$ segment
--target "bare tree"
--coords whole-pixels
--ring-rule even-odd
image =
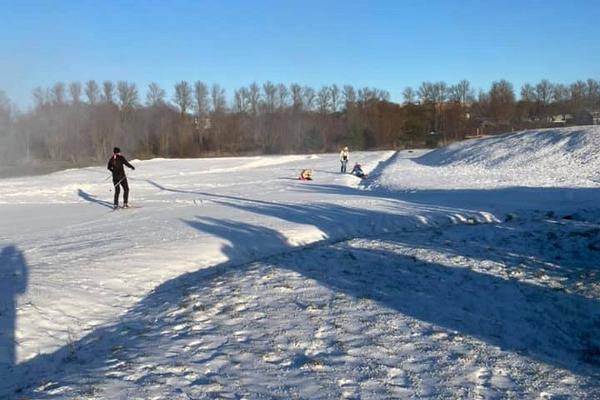
[[[521,88],[520,96],[523,101],[531,102],[535,102],[536,100],[536,93],[535,89],[531,84],[527,83],[525,83]]]
[[[561,103],[566,102],[570,100],[570,93],[569,89],[566,85],[562,84],[556,84],[554,85],[553,85],[551,98],[554,103]]]
[[[194,95],[196,108],[196,112],[199,117],[205,117],[209,114],[210,108],[209,101],[208,96],[209,98],[208,87],[204,82],[200,81],[196,81],[194,85]]]
[[[433,86],[434,94],[434,101],[438,104],[440,104],[446,102],[448,97],[448,88],[446,83],[442,81],[438,81],[440,82],[436,82]]]
[[[225,89],[221,88],[219,84],[213,84],[211,90],[211,96],[213,111],[218,114],[226,112],[226,104]]]
[[[4,116],[10,114],[11,104],[10,100],[4,91],[0,90],[0,112],[2,112]]]
[[[304,100],[303,102],[302,87],[298,84],[294,83],[290,85],[290,89],[292,100],[292,105],[294,110],[297,111],[301,111],[303,108]]]
[[[329,87],[327,86],[322,86],[320,90],[318,91],[317,96],[317,106],[321,114],[325,114],[328,112],[330,105],[330,94]]]
[[[79,104],[81,99],[82,87],[82,86],[80,82],[71,82],[69,86],[69,92],[73,103],[75,104]]]
[[[308,86],[304,86],[302,89],[302,93],[303,105],[305,109],[309,111],[313,110],[316,97],[316,94],[314,89]]]
[[[174,95],[173,100],[180,110],[181,115],[185,115],[191,108],[193,103],[191,87],[187,81],[181,81],[175,85],[175,91]]]
[[[343,95],[344,101],[346,108],[355,104],[357,100],[356,90],[355,90],[353,86],[349,85],[344,85],[343,90]]]
[[[593,79],[588,79],[586,83],[586,94],[587,102],[589,107],[597,107],[600,102],[600,82]]]
[[[34,106],[36,110],[42,109],[45,104],[46,104],[47,100],[48,97],[46,92],[41,87],[37,87],[32,90],[32,95],[34,102]]]
[[[248,90],[250,109],[253,115],[257,115],[258,113],[261,96],[260,95],[260,89],[256,82],[253,82],[253,83],[249,85]]]
[[[234,99],[233,108],[234,112],[239,113],[244,113],[248,112],[248,103],[247,101],[248,97],[246,88],[242,87],[234,92]]]
[[[423,82],[418,90],[418,95],[420,102],[424,104],[429,103],[434,103],[436,100],[436,90],[434,84],[430,82]]]
[[[363,106],[379,101],[388,101],[390,97],[389,92],[375,88],[364,87],[364,88],[358,90],[358,101],[363,104]]]
[[[455,85],[454,85],[449,88],[449,98],[454,102],[458,103],[462,105],[467,105],[471,104],[474,100],[474,93],[468,80],[462,80]]]
[[[166,93],[164,89],[162,89],[157,83],[153,82],[149,84],[146,96],[146,104],[149,106],[159,106],[164,104],[165,102]]]
[[[402,93],[405,105],[406,104],[414,104],[416,99],[416,94],[412,87],[406,87],[403,91]]]
[[[114,89],[115,91],[114,84],[110,81],[105,81],[103,82],[103,86],[102,101],[105,103],[114,103]]]
[[[86,95],[88,99],[88,103],[92,105],[95,105],[100,97],[100,92],[98,84],[93,80],[90,80],[86,82],[85,87],[85,95]]]
[[[129,83],[125,81],[119,81],[117,84],[117,91],[119,102],[121,109],[129,111],[135,108],[139,101],[138,92],[135,83]]]
[[[389,102],[390,100],[390,93],[386,90],[380,89],[376,89],[376,96],[379,101],[384,101]]]
[[[289,103],[290,93],[286,86],[283,84],[278,84],[277,87],[277,106],[279,109],[283,109],[289,106]]]
[[[6,94],[0,89],[0,163],[8,160],[11,155],[10,143],[8,141],[9,135],[11,134],[12,116],[12,106],[10,100]]]
[[[570,85],[570,94],[572,99],[574,100],[583,101],[586,95],[586,82],[582,81],[583,80],[579,80],[574,83]]]
[[[329,87],[331,103],[331,109],[334,113],[338,111],[340,98],[340,91],[339,87],[335,84],[334,84]]]
[[[358,89],[357,98],[358,96],[358,102],[365,106],[375,97],[373,92],[370,88],[366,87],[365,87]]]
[[[600,94],[600,86],[599,82],[593,79],[588,79],[586,82],[586,95],[589,97],[594,97]]]
[[[64,83],[60,82],[58,82],[52,87],[51,91],[52,103],[56,105],[61,105],[65,103],[65,87]]]
[[[12,118],[12,106],[10,100],[4,91],[0,90],[0,137],[8,132],[8,127],[11,122]]]
[[[493,82],[489,93],[490,109],[492,115],[497,122],[504,124],[508,124],[514,116],[515,106],[515,96],[512,84],[505,80],[502,80]]]
[[[270,113],[274,112],[275,108],[277,93],[277,88],[272,82],[268,81],[263,84],[264,99],[264,103],[266,111]]]
[[[552,83],[546,79],[544,79],[537,84],[535,88],[536,100],[543,106],[547,105],[551,101],[552,91]]]

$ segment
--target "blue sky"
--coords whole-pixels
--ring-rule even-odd
[[[331,83],[378,87],[390,91],[393,100],[400,101],[403,87],[418,87],[422,81],[445,81],[450,84],[468,78],[476,88],[487,89],[493,80],[508,79],[518,89],[523,82],[534,83],[544,78],[565,83],[588,78],[600,79],[600,2],[576,0],[566,1],[477,1],[473,0],[373,1],[284,0],[276,1],[14,1],[0,0],[0,88],[23,109],[29,107],[31,90],[36,86],[49,87],[57,81],[126,80],[137,83],[143,94],[148,83],[155,80],[171,95],[174,83],[183,80],[222,84],[230,97],[234,89],[252,82],[299,83],[317,87]]]

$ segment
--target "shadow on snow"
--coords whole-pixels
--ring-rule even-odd
[[[113,208],[113,204],[107,201],[101,200],[82,190],[83,189],[78,189],[78,196],[84,200],[105,207],[112,209]]]
[[[28,281],[28,267],[23,253],[14,246],[6,246],[0,252],[0,374],[9,373],[15,369],[16,359],[16,337],[15,330],[16,326],[17,296],[24,293],[27,287]]]
[[[160,338],[164,326],[178,321],[156,321],[156,310],[178,306],[186,294],[211,287],[214,278],[228,272],[242,271],[246,264],[234,265],[240,248],[255,245],[257,250],[264,250],[265,244],[276,253],[293,252],[272,260],[277,267],[295,271],[331,289],[356,298],[366,298],[408,316],[477,338],[507,351],[519,353],[548,364],[567,369],[578,375],[593,377],[598,375],[598,356],[590,343],[596,343],[600,329],[600,305],[597,300],[536,285],[505,279],[464,268],[451,268],[441,264],[419,261],[401,254],[392,254],[383,249],[360,250],[369,261],[364,265],[349,255],[349,251],[333,246],[322,250],[341,261],[326,267],[302,260],[303,249],[294,249],[281,233],[266,227],[212,218],[199,218],[183,222],[200,231],[224,239],[231,244],[223,246],[223,253],[233,261],[174,278],[161,284],[125,314],[117,323],[96,329],[79,340],[48,354],[39,355],[15,366],[7,382],[14,382],[7,390],[34,386],[37,379],[53,379],[64,384],[77,383],[82,375],[97,376],[108,364],[115,344],[130,349],[141,348],[144,342]],[[350,221],[355,226],[381,223],[393,219],[406,219],[413,216],[334,205],[289,205],[200,192],[169,189],[154,182],[147,181],[162,190],[203,195],[223,204],[256,214],[317,227],[331,239],[343,238],[343,228],[338,229],[339,221]],[[389,193],[311,185],[304,190],[317,190],[333,194],[348,194],[388,198]],[[388,239],[402,245],[419,247],[424,244],[411,240],[410,232],[396,234]],[[381,255],[394,256],[391,265],[378,263]],[[523,312],[518,313],[497,299],[511,298],[511,304]],[[431,209],[441,212],[450,203],[434,204],[431,200]],[[409,196],[401,194],[390,199],[410,203]],[[460,249],[438,248],[437,251],[453,251],[460,255]],[[463,248],[469,251],[468,242]]]

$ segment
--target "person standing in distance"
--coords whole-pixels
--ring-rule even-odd
[[[349,160],[349,151],[347,146],[344,146],[340,153],[341,171],[341,173],[346,173],[348,160]]]
[[[109,159],[107,167],[112,173],[113,184],[115,189],[114,200],[114,209],[118,209],[120,191],[120,187],[123,187],[123,207],[128,208],[128,203],[129,189],[127,180],[124,169],[124,165],[135,171],[135,169],[125,158],[121,153],[119,148],[115,147],[113,150],[113,156]]]

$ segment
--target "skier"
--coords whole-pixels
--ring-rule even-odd
[[[114,200],[114,209],[117,209],[119,202],[120,186],[123,186],[123,208],[128,208],[128,201],[129,189],[127,180],[124,169],[124,165],[135,171],[135,169],[125,158],[121,153],[119,148],[115,147],[113,150],[113,156],[109,159],[107,167],[112,173],[112,178],[115,189]]]
[[[364,179],[368,177],[368,175],[364,173],[360,164],[358,163],[357,162],[354,166],[352,171],[350,173],[362,179]]]
[[[340,152],[341,172],[342,173],[346,173],[347,169],[347,165],[349,157],[349,153],[348,148],[346,145]]]

